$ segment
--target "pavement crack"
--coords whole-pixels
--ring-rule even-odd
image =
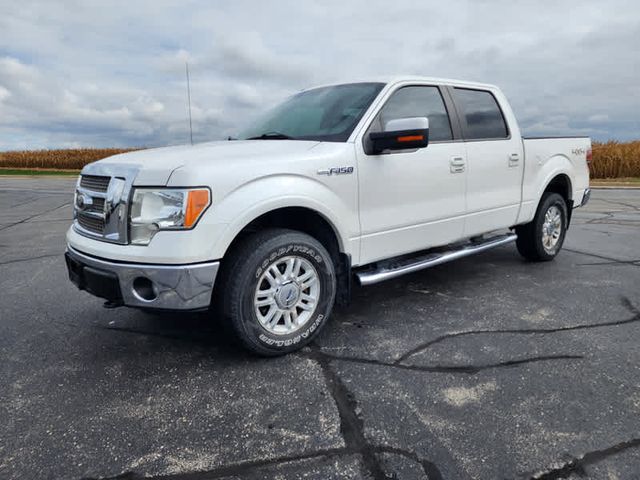
[[[582,324],[564,327],[532,329],[515,329],[475,330],[451,333],[443,335],[419,345],[398,357],[393,363],[400,364],[411,357],[426,350],[436,344],[455,338],[464,336],[481,335],[510,334],[530,335],[549,334],[561,332],[617,326],[633,323],[640,321],[640,313],[626,297],[621,300],[634,313],[634,316],[628,319],[615,321],[589,324]]]
[[[632,301],[627,297],[622,295],[621,300],[622,305],[626,308],[633,314],[640,317],[640,308],[634,305]]]
[[[597,224],[603,221],[605,221],[613,218],[615,214],[611,213],[606,213],[605,215],[585,221],[584,224],[589,225],[593,224]]]
[[[611,261],[599,262],[585,263],[575,264],[578,266],[596,266],[619,265],[631,265],[640,266],[640,259],[636,259],[638,260],[620,261]]]
[[[592,257],[601,259],[605,260],[609,263],[614,264],[618,263],[621,264],[626,264],[630,263],[633,264],[639,260],[632,260],[632,261],[613,258],[601,255],[583,251],[567,248],[562,248],[566,251]],[[581,265],[590,265],[588,264],[578,264]]]
[[[11,205],[10,204],[9,209],[12,209],[19,206],[24,207],[31,204],[36,202],[42,199],[42,197],[40,196],[36,196],[27,201],[23,202],[19,202]]]
[[[28,261],[37,260],[41,259],[61,256],[61,253],[56,253],[54,254],[49,254],[33,257],[22,258],[14,259],[2,262],[0,262],[0,266],[5,265],[23,262]]]
[[[634,220],[621,219],[617,219],[614,217],[608,217],[600,219],[594,219],[590,221],[584,223],[584,225],[606,225],[625,226],[636,227],[640,225],[640,221]],[[599,231],[606,234],[611,235],[611,232],[607,231],[595,230],[593,231]]]
[[[436,365],[427,366],[415,365],[410,365],[394,362],[388,362],[372,359],[334,355],[323,353],[321,354],[333,360],[342,361],[352,363],[390,367],[404,370],[434,373],[457,373],[474,375],[484,370],[511,367],[532,363],[559,360],[579,360],[585,357],[581,355],[558,355],[538,356],[480,365]]]
[[[281,464],[318,458],[330,458],[353,453],[344,448],[318,450],[304,454],[278,457],[270,459],[248,461],[222,466],[208,470],[181,473],[150,476],[133,472],[125,472],[116,476],[106,477],[84,477],[80,480],[140,480],[144,479],[149,480],[204,480],[235,476],[241,476],[247,473],[264,468]]]
[[[434,463],[428,461],[420,458],[416,453],[395,447],[385,446],[374,447],[375,453],[389,453],[405,457],[421,465],[424,472],[427,476],[428,480],[444,480],[442,474]]]
[[[598,200],[602,202],[614,205],[630,208],[635,211],[636,211],[640,212],[640,208],[636,205],[628,203],[617,201],[615,201],[607,199],[599,198]]]
[[[321,368],[328,388],[338,410],[340,421],[340,430],[346,446],[347,450],[358,452],[362,457],[364,465],[374,480],[383,480],[387,478],[379,459],[375,454],[373,446],[368,443],[364,433],[364,427],[363,422],[356,412],[357,404],[353,396],[349,391],[340,377],[330,365],[329,357],[325,355],[316,348],[311,346],[311,358],[317,362]]]
[[[0,227],[0,231],[2,231],[20,224],[27,222],[32,219],[52,212],[70,204],[70,202],[67,202],[55,207],[36,214],[32,215],[21,220],[2,227]]]
[[[585,476],[586,472],[585,467],[599,462],[609,457],[617,454],[629,449],[639,447],[640,445],[640,438],[635,438],[628,441],[622,442],[606,449],[589,452],[578,458],[572,460],[559,467],[532,475],[529,480],[556,480],[569,478],[574,474],[580,476]]]

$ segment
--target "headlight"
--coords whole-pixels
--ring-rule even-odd
[[[73,202],[73,219],[75,220],[77,217],[77,213],[78,207],[77,209],[78,190],[80,187],[82,175],[79,175],[76,182],[76,185],[74,193]]]
[[[210,190],[205,188],[191,189],[181,189],[167,188],[157,189],[135,188],[130,211],[130,238],[132,244],[147,245],[159,230],[179,230],[190,229],[195,225],[202,214],[210,204]]]

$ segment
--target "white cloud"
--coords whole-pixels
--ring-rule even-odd
[[[609,115],[607,114],[593,114],[595,115],[590,115],[586,120],[590,123],[596,124],[605,123],[609,121]]]
[[[348,2],[333,0],[299,2],[244,0],[221,3],[194,0],[184,4],[163,0],[151,2],[27,1],[3,3],[0,14],[0,149],[72,145],[106,146],[174,144],[188,140],[188,127],[184,63],[189,61],[195,140],[219,139],[233,133],[261,109],[295,91],[314,84],[392,74],[419,74],[484,81],[499,84],[510,98],[526,134],[589,134],[601,138],[637,138],[639,132],[640,88],[636,72],[640,71],[640,6],[634,1],[588,2],[580,1],[493,2],[461,1],[454,4],[394,0],[392,9],[384,1],[356,0]]]
[[[0,85],[0,102],[2,102],[2,101],[10,96],[11,96],[11,92],[9,90],[4,87]]]

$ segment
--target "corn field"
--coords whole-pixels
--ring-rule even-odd
[[[50,150],[16,151],[0,152],[0,168],[54,169],[67,170],[79,170],[85,165],[94,161],[114,155],[137,149],[117,149],[113,148],[101,149],[85,148],[87,149],[72,149]]]
[[[623,143],[614,141],[610,141],[605,143],[593,142],[593,158],[591,166],[591,178],[609,178],[640,177],[640,141],[635,141]]]
[[[110,156],[137,149],[82,149],[45,150],[0,152],[0,168],[60,169],[78,170],[88,163]],[[605,143],[593,142],[593,160],[591,166],[591,178],[609,178],[640,177],[640,141],[624,142],[610,141]]]

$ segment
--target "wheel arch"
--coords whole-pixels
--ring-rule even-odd
[[[233,239],[226,248],[227,252],[232,250],[243,238],[252,233],[269,228],[286,228],[303,232],[317,239],[335,259],[344,250],[344,246],[336,227],[325,215],[312,208],[300,206],[286,206],[272,209],[256,216],[242,227],[235,235]]]
[[[284,206],[271,209],[256,216],[237,231],[225,250],[225,257],[237,247],[247,236],[259,231],[271,228],[286,228],[306,233],[320,242],[328,251],[334,262],[338,284],[338,290],[336,294],[336,302],[342,305],[348,304],[351,298],[352,279],[351,268],[351,254],[346,247],[337,227],[328,217],[316,209],[306,206]]]
[[[570,177],[565,173],[558,173],[549,180],[546,185],[542,193],[551,192],[560,194],[565,200],[567,204],[567,208],[570,209],[572,206],[572,200],[573,196],[572,183]]]
[[[571,178],[565,173],[558,173],[548,181],[540,197],[539,204],[542,200],[542,196],[547,192],[556,193],[562,196],[565,201],[567,212],[567,230],[571,224],[571,220],[573,209],[573,194]]]

